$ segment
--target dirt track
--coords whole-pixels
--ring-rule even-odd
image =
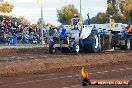
[[[28,75],[30,76],[15,77],[1,78],[0,81],[0,88],[132,88],[132,84],[128,85],[96,85],[90,85],[86,87],[83,87],[80,85],[81,69],[73,71],[68,71],[53,73],[44,74]],[[113,79],[118,80],[132,80],[132,62],[129,64],[122,64],[109,66],[95,67],[85,67],[85,71],[86,69],[89,73],[90,74],[89,77],[92,81],[94,79],[99,80],[99,79],[102,80],[102,79],[109,80]]]
[[[72,54],[58,54],[52,55],[48,54],[47,49],[41,48],[36,48],[34,49],[8,49],[0,50],[1,53],[0,54],[1,55],[0,60],[0,77],[11,76],[20,76],[24,74],[28,74],[27,75],[31,74],[46,73],[62,71],[71,70],[75,70],[79,69],[83,66],[93,67],[98,66],[103,66],[116,64],[125,63],[130,63],[132,60],[132,52],[130,51],[123,51],[99,53],[85,53],[76,56]]]

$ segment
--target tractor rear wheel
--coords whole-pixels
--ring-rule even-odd
[[[113,39],[112,41],[112,35],[110,34],[106,34],[102,36],[101,36],[100,40],[101,44],[101,51],[113,49],[113,41],[112,43]]]
[[[95,52],[93,53],[100,52],[101,49],[100,36],[97,34],[93,35],[92,34],[92,39],[90,39],[92,43],[90,46],[90,52]]]

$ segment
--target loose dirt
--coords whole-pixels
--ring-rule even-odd
[[[79,69],[84,66],[90,67],[103,66],[104,66],[116,64],[123,64],[132,63],[132,51],[122,51],[114,52],[96,53],[82,53],[76,56],[77,55],[69,54],[62,54],[60,53],[52,55],[48,54],[48,49],[44,48],[34,48],[32,49],[4,49],[0,50],[0,77],[17,76],[27,75],[34,74],[38,74],[56,72],[60,71],[73,70]]]

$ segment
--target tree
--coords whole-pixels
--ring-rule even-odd
[[[132,0],[107,0],[108,7],[107,8],[106,13],[101,13],[99,12],[96,16],[92,18],[91,22],[94,23],[103,23],[110,22],[107,20],[111,17],[116,21],[114,22],[121,23],[127,23],[131,21],[132,24]]]
[[[32,24],[29,26],[33,28],[37,27],[37,24]]]
[[[37,25],[40,29],[41,27],[41,18],[39,18],[37,22]],[[43,18],[43,28],[45,25],[44,19]]]
[[[67,24],[71,24],[71,19],[73,18],[75,13],[79,15],[80,17],[78,10],[73,6],[75,5],[68,5],[62,8],[62,9],[57,11],[57,13],[58,21],[64,25]]]
[[[14,7],[13,5],[8,2],[1,2],[0,5],[0,12],[3,13],[8,13],[12,12],[12,11]]]
[[[127,22],[132,21],[131,17],[132,19],[132,0],[107,0],[107,3],[108,5],[106,13],[107,13],[114,18],[116,22],[129,23]]]
[[[99,12],[96,16],[91,19],[91,23],[95,24],[99,24],[108,23],[109,21],[109,15],[105,13]]]
[[[18,18],[20,24],[25,25],[27,25],[31,23],[24,17],[22,16]]]
[[[16,17],[4,15],[0,15],[0,21],[4,20],[3,19],[3,18],[7,21],[14,21],[19,22],[18,18]]]
[[[108,5],[106,13],[113,17],[114,18],[116,18],[118,16],[119,10],[117,3],[117,1],[115,0],[107,0],[107,3]]]
[[[126,1],[122,0],[118,0],[120,1],[119,5],[120,4],[121,13],[124,18],[125,16],[125,21],[128,22],[128,21],[132,21],[132,1],[130,0],[124,0]]]

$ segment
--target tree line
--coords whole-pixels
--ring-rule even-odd
[[[109,19],[112,18],[116,21],[114,22],[123,23],[132,23],[132,0],[107,0],[107,8],[106,12],[101,12],[97,13],[97,15],[91,18],[91,23],[98,24],[109,23]],[[65,6],[60,10],[57,11],[58,22],[62,23],[63,24],[69,24],[71,23],[71,19],[74,15],[76,12],[80,17],[78,10],[73,6],[75,5],[69,5]]]
[[[99,12],[96,16],[91,19],[91,22],[94,23],[108,23],[109,22],[109,18],[112,18],[116,21],[114,22],[120,23],[124,23],[129,24],[127,23],[132,23],[132,0],[107,0],[107,9],[105,13],[101,12]]]

